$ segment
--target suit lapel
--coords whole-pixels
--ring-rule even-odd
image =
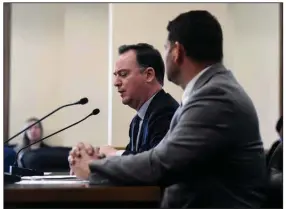
[[[162,89],[155,95],[148,107],[143,120],[142,122],[141,131],[140,130],[138,141],[139,139],[138,146],[139,147],[141,147],[142,143],[146,140],[146,136],[148,135],[148,127],[147,125],[149,118],[150,115],[157,106],[160,105],[161,98],[165,96],[166,92]]]

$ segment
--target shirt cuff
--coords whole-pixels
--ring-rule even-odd
[[[120,150],[116,151],[116,156],[120,156],[126,151],[124,150]]]

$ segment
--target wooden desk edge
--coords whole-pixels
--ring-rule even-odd
[[[81,201],[98,202],[114,201],[121,202],[159,202],[161,197],[161,191],[159,187],[152,186],[154,187],[90,187],[86,188],[82,187],[67,188],[4,188],[4,203],[31,202],[58,202],[56,201],[65,202],[79,202]]]

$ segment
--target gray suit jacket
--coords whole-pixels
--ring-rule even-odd
[[[106,159],[95,161],[90,164],[91,176],[91,184],[99,176],[109,179],[112,183],[130,185],[159,185],[165,188],[161,207],[226,207],[230,208],[243,207],[259,207],[264,197],[264,190],[266,179],[266,169],[263,145],[260,136],[257,114],[251,100],[233,76],[231,72],[225,69],[222,64],[216,64],[201,76],[195,84],[194,89],[186,104],[178,108],[172,120],[169,131],[161,142],[154,148],[141,154],[118,157],[111,157]]]

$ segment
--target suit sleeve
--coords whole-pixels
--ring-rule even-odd
[[[158,185],[167,186],[174,183],[189,177],[184,175],[190,175],[191,169],[195,172],[204,162],[211,160],[215,154],[227,148],[228,141],[226,135],[230,128],[234,117],[230,102],[224,101],[224,97],[216,91],[218,95],[214,97],[214,93],[201,95],[203,99],[199,99],[199,95],[181,109],[178,122],[173,129],[169,131],[162,141],[154,148],[150,150],[133,156],[131,155],[119,157],[112,157],[97,161],[93,161],[90,165],[91,172],[96,173],[110,179],[128,185]],[[184,172],[187,168],[190,172]]]

